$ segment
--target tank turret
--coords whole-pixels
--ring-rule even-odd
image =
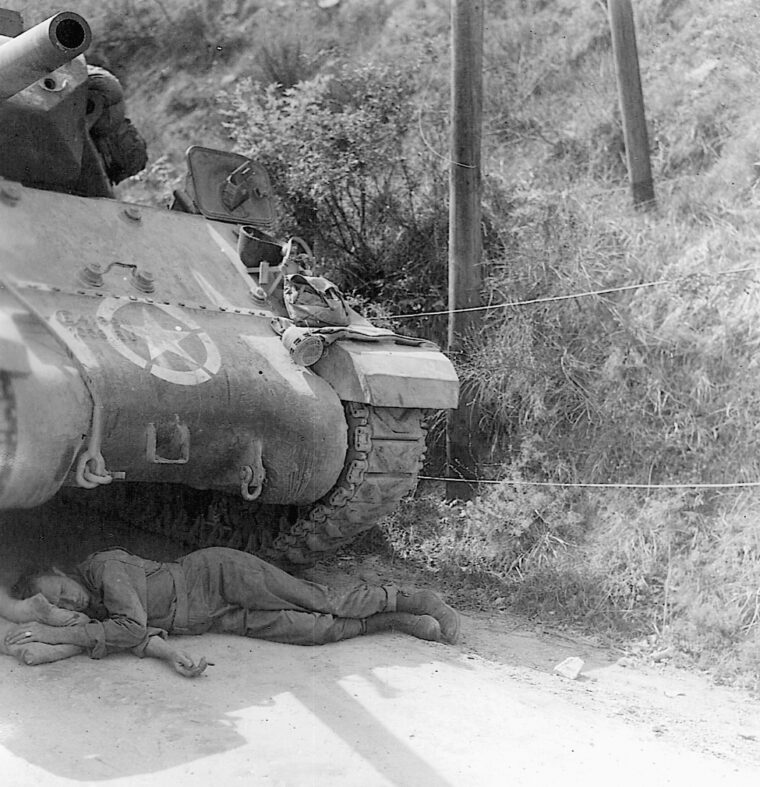
[[[112,191],[99,154],[88,131],[92,123],[92,103],[88,99],[88,69],[83,54],[91,44],[91,30],[85,19],[76,13],[63,11],[22,33],[17,18],[4,14],[0,15],[0,177],[41,188],[93,196],[112,196]]]

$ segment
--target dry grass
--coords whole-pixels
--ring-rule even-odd
[[[750,3],[652,2],[637,3],[642,71],[659,208],[645,215],[631,210],[621,162],[620,134],[608,44],[589,21],[590,35],[562,58],[532,42],[530,68],[541,77],[519,106],[518,128],[535,130],[491,142],[487,204],[501,214],[501,247],[487,258],[491,299],[521,300],[665,279],[668,285],[547,305],[502,310],[489,316],[462,372],[478,403],[493,457],[519,462],[526,444],[541,447],[542,462],[522,469],[534,480],[664,483],[760,481],[759,406],[754,371],[756,366],[760,217],[758,209],[758,144],[755,132],[758,58],[746,20],[758,16]],[[752,685],[757,681],[760,560],[756,546],[757,493],[658,492],[649,495],[611,490],[587,493],[588,525],[578,539],[561,542],[537,538],[515,564],[511,551],[521,545],[513,536],[500,564],[485,547],[482,553],[512,589],[512,603],[530,614],[545,615],[673,646],[680,657],[714,667],[719,678]],[[477,501],[478,511],[491,511],[492,526],[513,515],[496,492],[487,492]],[[502,27],[502,47],[514,49],[514,30]],[[551,532],[559,537],[570,512],[559,513]],[[461,544],[464,566],[473,566],[466,538]],[[544,14],[555,14],[561,3],[540,4]],[[572,14],[571,26],[590,10]]]

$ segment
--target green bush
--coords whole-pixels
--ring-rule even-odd
[[[394,313],[419,311],[431,304],[441,307],[445,288],[445,257],[446,215],[442,203],[436,198],[443,188],[438,167],[431,167],[428,158],[409,144],[409,134],[416,116],[412,81],[406,72],[390,66],[353,67],[343,63],[332,71],[283,91],[277,84],[262,88],[249,80],[229,94],[228,128],[238,150],[261,161],[269,171],[279,198],[281,231],[305,236],[329,270],[344,286],[365,298],[393,304]]]

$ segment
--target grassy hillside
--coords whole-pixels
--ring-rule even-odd
[[[720,678],[756,686],[760,675],[760,546],[756,521],[760,500],[756,487],[672,486],[760,482],[760,404],[757,393],[760,138],[758,16],[753,0],[633,0],[658,207],[644,213],[631,208],[605,3],[600,0],[509,0],[489,3],[486,11],[484,167],[484,302],[492,305],[458,367],[478,421],[472,444],[485,482],[479,498],[463,507],[445,504],[432,486],[387,524],[384,546],[447,579],[462,603],[509,604],[533,615],[604,633],[710,666]],[[449,5],[446,0],[346,1],[326,11],[310,0],[273,2],[70,2],[91,19],[96,35],[95,56],[105,58],[128,86],[131,115],[148,140],[153,164],[121,189],[124,197],[159,203],[182,175],[184,148],[192,143],[232,147],[263,156],[283,173],[278,183],[285,229],[304,229],[294,202],[313,199],[310,228],[356,298],[381,301],[376,310],[388,315],[441,308],[445,291]],[[375,228],[362,228],[363,255],[339,250],[325,205],[338,209],[357,184],[375,201]],[[441,319],[400,320],[393,325],[441,337]],[[361,122],[371,123],[384,142],[361,151]],[[32,22],[44,15],[43,3],[19,4]],[[630,484],[671,485],[660,489],[631,489]],[[575,298],[566,295],[624,288]],[[538,481],[582,486],[536,486]],[[393,89],[393,105],[380,105]]]

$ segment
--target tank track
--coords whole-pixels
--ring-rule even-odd
[[[349,543],[394,509],[401,499],[415,488],[424,457],[426,431],[420,409],[383,408],[352,402],[344,403],[348,430],[348,450],[343,470],[335,486],[316,504],[301,514],[290,528],[280,532],[271,547],[273,558],[280,557],[293,564],[311,563],[319,555],[332,552]]]
[[[281,565],[311,565],[320,557],[348,544],[386,515],[392,512],[403,497],[415,488],[424,457],[426,432],[420,409],[386,408],[344,401],[348,446],[343,469],[335,485],[324,497],[312,505],[299,508],[248,503],[234,495],[173,485],[119,484],[87,492],[84,498],[79,490],[62,492],[65,500],[105,515],[128,521],[132,525],[193,547],[226,546],[251,552]]]

